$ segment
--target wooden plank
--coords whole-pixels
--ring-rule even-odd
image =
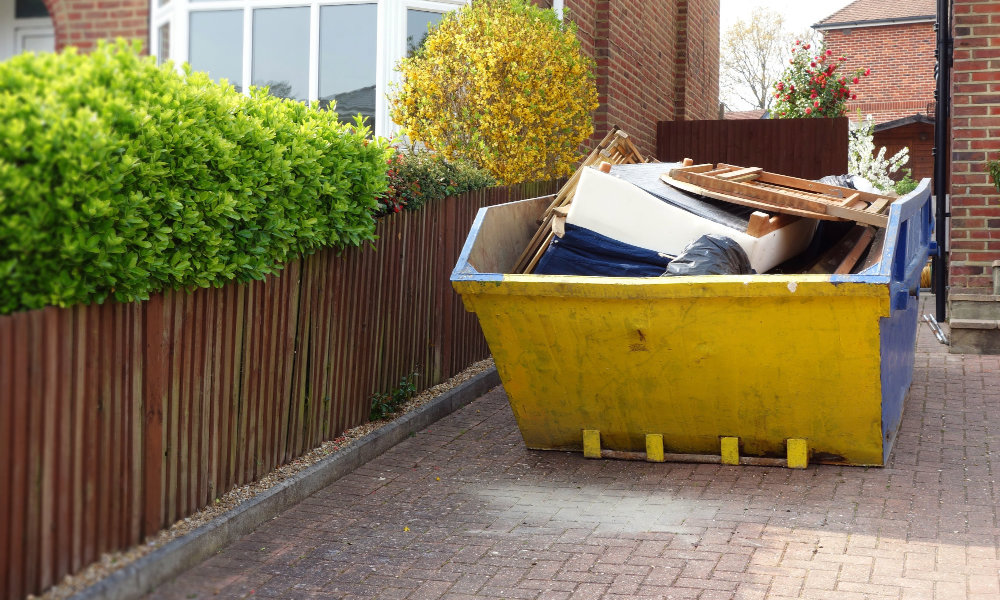
[[[108,325],[111,337],[107,341],[111,351],[108,386],[110,393],[108,397],[108,405],[104,407],[107,426],[105,437],[107,448],[107,461],[104,467],[108,474],[108,487],[105,491],[105,500],[101,503],[107,506],[107,535],[105,551],[113,550],[121,544],[121,527],[124,514],[122,507],[122,495],[128,492],[123,480],[122,453],[124,440],[122,436],[125,400],[124,396],[125,388],[124,376],[125,360],[123,321],[123,304],[116,302],[109,302],[105,304],[109,318]]]
[[[843,201],[839,202],[839,205],[842,206],[849,207],[853,203],[859,199],[860,194],[855,193],[846,197]]]
[[[15,597],[10,585],[12,572],[11,552],[13,543],[11,537],[11,507],[13,494],[19,493],[11,477],[12,470],[14,427],[14,406],[18,399],[14,393],[14,369],[13,318],[8,316],[0,316],[0,397],[5,400],[0,402],[0,489],[8,491],[0,494],[0,595]]]
[[[858,270],[860,272],[866,270],[882,261],[882,250],[887,230],[884,228],[877,228],[875,235],[868,252],[861,266]]]
[[[727,181],[739,182],[751,180],[759,178],[763,171],[763,169],[759,167],[750,167],[748,168],[738,169],[714,175],[719,179]]]
[[[849,271],[857,261],[861,254],[874,237],[874,231],[869,227],[862,225],[855,225],[835,244],[826,251],[807,272],[811,274],[832,274],[845,268]]]
[[[135,545],[142,539],[143,517],[143,485],[144,481],[143,464],[143,454],[145,419],[143,399],[144,399],[144,354],[146,341],[144,336],[143,323],[144,319],[143,304],[134,301],[130,306],[130,334],[131,338],[130,379],[131,396],[129,433],[130,437],[130,451],[129,462],[131,490],[129,508],[130,513],[128,545]]]
[[[222,384],[223,376],[221,365],[223,364],[222,343],[224,333],[222,314],[225,309],[223,302],[224,297],[222,289],[208,289],[207,293],[208,297],[208,311],[206,320],[211,330],[210,346],[206,354],[206,375],[208,379],[206,389],[208,412],[208,422],[204,430],[207,436],[207,465],[204,483],[207,501],[210,505],[219,495],[221,442],[224,438],[224,433]]]
[[[746,233],[751,236],[758,238],[798,221],[800,217],[792,215],[784,214],[770,215],[767,213],[759,211],[754,211],[750,216]]]
[[[865,227],[862,233],[853,246],[834,271],[834,274],[849,274],[858,261],[869,246],[875,236],[873,227]]]
[[[28,439],[26,492],[28,496],[25,517],[25,532],[24,545],[22,550],[25,555],[25,585],[30,592],[39,589],[40,564],[42,560],[40,539],[42,535],[42,459],[45,441],[43,437],[44,410],[43,397],[44,383],[43,358],[44,354],[43,341],[43,325],[40,311],[30,311],[26,313],[28,324],[28,332],[27,343],[30,402],[28,409]]]
[[[867,211],[860,210],[834,205],[827,209],[828,214],[839,217],[845,220],[853,220],[859,223],[876,226],[884,229],[888,224],[888,216],[879,214],[875,214]]]
[[[112,473],[115,469],[112,460],[114,431],[112,425],[112,415],[115,398],[115,329],[113,304],[109,302],[99,306],[98,310],[100,314],[98,380],[97,390],[98,403],[95,409],[97,426],[93,431],[97,444],[97,486],[95,500],[97,507],[97,542],[96,550],[99,555],[111,548],[112,522],[114,516],[111,510],[115,479]]]
[[[103,313],[99,305],[90,305],[87,323],[86,362],[86,384],[84,389],[83,434],[83,491],[83,563],[94,562],[99,557],[98,534],[98,519],[99,459],[100,439],[99,420],[99,389],[102,383],[100,376],[101,349],[103,345],[102,329]]]
[[[178,499],[180,495],[179,480],[179,460],[182,435],[182,385],[185,372],[183,368],[184,348],[184,315],[186,296],[182,291],[170,291],[169,296],[169,312],[171,323],[171,328],[169,358],[170,362],[169,389],[166,401],[168,413],[167,433],[164,450],[165,468],[164,504],[165,510],[165,525],[175,522],[178,517]]]
[[[57,436],[61,417],[59,403],[59,383],[63,378],[63,370],[59,362],[60,351],[59,309],[51,306],[41,310],[42,340],[42,369],[39,389],[42,393],[41,404],[41,416],[43,423],[41,440],[42,446],[41,467],[39,475],[41,504],[40,511],[41,522],[38,590],[50,588],[59,576],[56,555],[59,550],[57,539],[60,525],[56,509],[58,497],[62,494],[58,481],[57,458],[59,447],[70,440]]]
[[[194,466],[197,479],[197,494],[193,511],[211,503],[214,498],[214,491],[210,485],[211,477],[215,464],[212,448],[215,438],[213,429],[214,423],[213,407],[216,397],[213,389],[214,371],[214,348],[217,335],[215,317],[215,288],[204,288],[197,291],[202,305],[203,334],[200,355],[201,362],[199,367],[200,375],[199,398],[200,402],[198,434],[200,438],[198,446],[198,459]]]
[[[696,194],[750,207],[766,212],[778,212],[810,218],[829,220],[838,220],[829,215],[809,210],[800,209],[788,206],[776,206],[770,203],[736,196],[700,187],[700,186],[676,179],[665,174],[660,178],[664,182],[676,188]]]
[[[250,466],[252,462],[252,446],[255,426],[252,421],[254,414],[254,398],[257,372],[260,367],[260,360],[257,352],[259,344],[257,331],[259,327],[260,315],[259,281],[247,282],[245,290],[246,302],[244,317],[243,347],[241,354],[241,372],[243,376],[240,390],[238,433],[234,441],[237,451],[235,486],[240,486],[250,481]]]
[[[179,421],[176,440],[175,452],[176,476],[175,519],[180,519],[190,514],[190,476],[192,464],[191,460],[193,387],[194,383],[193,370],[194,356],[196,351],[195,336],[200,329],[195,319],[196,300],[190,290],[178,291],[178,296],[183,298],[183,306],[181,326],[180,330],[182,338],[179,355],[180,368],[178,372],[178,389]]]
[[[243,284],[224,286],[221,290],[219,317],[221,322],[220,349],[218,360],[220,365],[219,380],[219,397],[218,438],[215,443],[218,448],[218,469],[215,492],[217,498],[233,488],[233,464],[235,453],[232,446],[235,435],[236,412],[238,388],[239,370],[237,328],[237,314],[240,309],[241,291]]]
[[[889,197],[882,197],[875,201],[869,206],[868,211],[875,213],[882,214],[887,207],[892,203],[894,199]]]
[[[755,208],[818,218],[828,218],[833,217],[883,227],[887,226],[887,217],[837,205],[809,195],[789,190],[779,190],[772,187],[729,182],[685,172],[681,169],[674,169],[669,174],[661,176],[662,181],[679,188],[677,182],[685,183],[695,188],[686,188],[695,193]]]
[[[85,486],[84,471],[85,406],[86,386],[86,363],[89,349],[87,345],[88,318],[91,312],[90,306],[76,306],[71,309],[74,315],[73,342],[73,362],[71,370],[72,380],[72,443],[72,485],[69,492],[71,496],[72,520],[70,563],[70,571],[77,571],[84,566],[84,494],[83,490]]]
[[[23,312],[6,317],[13,320],[13,377],[12,414],[11,488],[9,543],[7,568],[9,573],[8,598],[22,598],[29,590],[30,583],[26,579],[25,569],[26,553],[27,517],[28,487],[29,407],[31,403],[29,372],[29,355],[28,342],[30,333],[27,314]]]
[[[245,361],[246,351],[246,322],[249,311],[249,285],[244,283],[238,285],[231,299],[236,308],[232,321],[232,348],[227,354],[233,365],[229,382],[228,407],[229,412],[228,427],[228,463],[225,489],[228,490],[238,486],[240,478],[240,450],[243,446],[243,439],[241,435],[241,407],[243,402],[245,374],[248,368]]]
[[[299,295],[296,321],[294,326],[297,332],[293,339],[292,351],[292,361],[288,371],[289,382],[288,393],[289,411],[287,415],[287,439],[283,460],[287,462],[298,456],[297,451],[297,427],[300,417],[299,408],[301,401],[301,366],[303,357],[301,353],[301,337],[307,335],[310,318],[308,302],[309,298],[310,283],[309,279],[311,266],[316,260],[317,253],[300,259],[298,290]]]
[[[306,414],[309,367],[309,348],[314,329],[319,326],[316,322],[319,303],[316,297],[318,293],[318,282],[325,257],[325,252],[323,257],[319,259],[320,252],[303,260],[301,297],[302,301],[299,320],[299,333],[296,338],[295,367],[295,379],[293,385],[293,419],[290,425],[292,438],[291,452],[296,457],[306,451],[304,431]],[[332,292],[338,291],[335,287]]]
[[[852,195],[857,195],[858,199],[870,204],[881,198],[879,195],[813,181],[765,171],[758,180],[763,183],[768,183],[785,187],[789,187],[812,192],[833,198],[845,198]]]

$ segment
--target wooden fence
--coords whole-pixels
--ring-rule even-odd
[[[662,161],[677,162],[690,157],[697,163],[724,163],[741,166],[756,166],[772,172],[808,179],[847,173],[848,118],[843,117],[831,119],[771,119],[747,120],[661,121],[657,123],[657,158]]]
[[[101,553],[124,548],[203,507],[228,490],[254,480],[367,419],[372,393],[390,391],[403,376],[417,370],[419,387],[433,386],[489,354],[474,314],[467,314],[448,279],[478,208],[556,191],[553,183],[483,190],[431,204],[418,212],[396,214],[379,222],[375,247],[323,251],[294,262],[264,281],[158,294],[146,302],[41,309],[0,317],[0,597],[17,598],[43,590],[98,558]]]

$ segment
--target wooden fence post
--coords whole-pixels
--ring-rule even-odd
[[[164,302],[163,293],[156,293],[145,303],[144,338],[143,416],[143,506],[142,513],[143,535],[151,535],[163,526],[162,482],[163,448],[163,408],[166,392],[167,339],[164,324]]]

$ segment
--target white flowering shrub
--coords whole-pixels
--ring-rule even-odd
[[[887,150],[884,146],[876,153],[873,138],[874,123],[871,114],[864,119],[850,124],[849,139],[848,173],[865,178],[883,192],[893,192],[895,183],[890,176],[898,172],[909,160],[909,150],[905,147],[888,159],[884,158]]]

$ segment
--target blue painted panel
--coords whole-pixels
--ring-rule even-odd
[[[887,461],[902,418],[904,400],[911,384],[914,365],[916,334],[918,323],[918,298],[907,293],[906,308],[894,310],[891,317],[880,319],[880,344],[882,407],[883,459]]]
[[[930,180],[924,178],[915,190],[890,205],[889,219],[880,262],[862,273],[851,275],[831,275],[832,282],[858,282],[888,284],[893,311],[906,309],[911,295],[915,296],[919,289],[920,273],[927,261],[934,221],[930,197]]]

